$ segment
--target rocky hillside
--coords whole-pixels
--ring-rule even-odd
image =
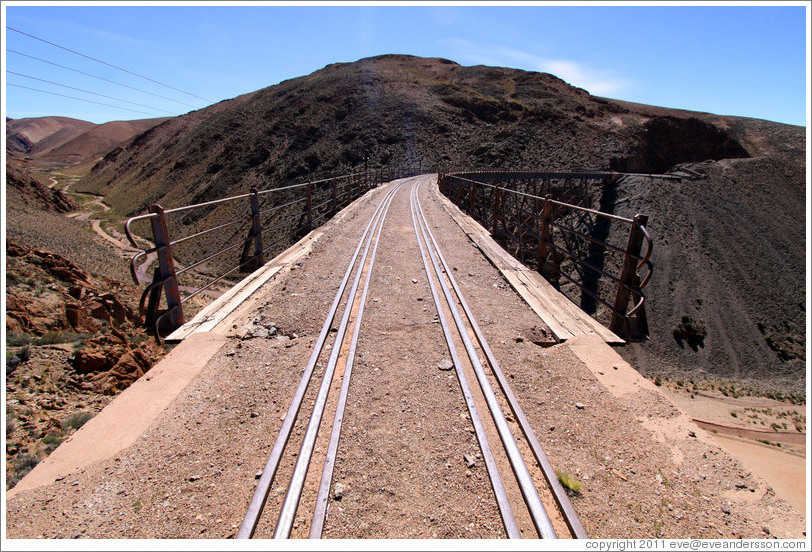
[[[322,70],[167,121],[137,138],[129,147],[114,151],[95,167],[82,189],[103,195],[129,213],[136,213],[155,200],[169,206],[209,200],[249,189],[253,185],[266,187],[320,173],[333,173],[368,165],[408,164],[427,170],[479,167],[483,168],[520,167],[619,169],[660,168],[687,160],[747,156],[740,146],[722,130],[699,119],[646,117],[614,102],[591,95],[549,74],[490,67],[464,67],[448,60],[383,55],[353,63],[329,65]],[[650,135],[660,133],[668,146],[648,155],[640,155]],[[681,139],[690,135],[690,144]]]
[[[5,319],[6,449],[7,485],[11,486],[73,431],[102,408],[110,399],[144,373],[163,355],[163,350],[144,334],[137,311],[138,291],[129,282],[125,261],[83,223],[66,216],[82,209],[77,195],[60,191],[46,175],[34,170],[32,163],[9,154],[7,158],[6,182]]]

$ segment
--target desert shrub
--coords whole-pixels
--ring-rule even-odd
[[[27,362],[31,357],[31,344],[26,344],[15,354],[20,360],[23,363]]]
[[[6,353],[6,377],[10,376],[14,371],[15,369],[21,362],[20,358],[8,350]]]
[[[62,342],[63,338],[62,332],[58,330],[50,330],[42,336],[36,340],[36,343],[42,345],[48,345]]]
[[[17,458],[14,464],[14,468],[9,476],[7,477],[6,488],[11,489],[29,472],[40,462],[36,457],[25,455]]]
[[[684,340],[695,351],[699,346],[704,347],[704,340],[707,335],[707,330],[701,320],[696,321],[689,315],[682,315],[680,323],[673,330],[673,336],[681,345]]]
[[[30,344],[33,340],[32,336],[22,333],[11,331],[13,332],[7,332],[6,337],[6,347],[18,347]]]
[[[21,477],[30,471],[39,463],[39,459],[33,456],[23,455],[17,459],[15,467],[15,472]]]
[[[577,494],[579,493],[582,487],[582,483],[578,481],[575,477],[565,472],[560,471],[556,470],[556,474],[559,481],[565,489],[572,493]]]
[[[61,425],[63,430],[71,429],[75,429],[77,430],[81,427],[94,416],[92,413],[86,412],[80,412],[70,416],[62,421]]]
[[[48,432],[45,437],[42,438],[42,443],[46,445],[49,453],[56,449],[60,445],[64,439],[64,437],[56,433],[52,432]]]

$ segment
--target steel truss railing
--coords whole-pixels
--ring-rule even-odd
[[[131,217],[125,224],[126,236],[134,248],[141,249],[130,261],[130,272],[136,284],[143,284],[144,276],[139,277],[139,264],[152,265],[152,256],[158,258],[151,280],[142,293],[139,305],[141,314],[145,316],[145,325],[158,339],[185,324],[183,306],[187,301],[238,272],[250,273],[264,265],[267,252],[280,249],[293,238],[301,236],[326,221],[369,189],[387,181],[404,176],[413,171],[385,167],[275,188],[259,190],[255,187],[248,193],[165,210],[158,204],[149,205],[148,214]],[[237,213],[233,218],[179,237],[175,237],[190,220],[197,220],[226,205],[231,207],[229,214]],[[225,267],[216,276],[207,276],[208,282],[198,286],[180,285],[179,277],[215,260]],[[136,241],[132,226],[140,221],[150,221],[154,246],[144,249]],[[184,246],[183,267],[176,266],[176,249]],[[235,257],[239,251],[239,259],[232,264],[227,257],[229,253]],[[161,309],[161,293],[165,296],[166,309]],[[196,278],[205,278],[196,271]],[[270,232],[270,244],[265,237]]]
[[[598,303],[608,309],[608,328],[628,340],[643,340],[648,338],[644,288],[650,280],[653,269],[651,258],[653,243],[647,228],[648,216],[639,214],[631,219],[591,208],[596,201],[596,189],[625,175],[613,172],[524,172],[499,171],[440,174],[440,191],[489,230],[494,238],[522,262],[533,266],[574,302],[579,302],[567,285],[561,287],[562,282],[574,285],[580,292],[580,306],[592,314],[596,314]],[[625,247],[608,241],[609,236],[626,238]],[[643,175],[662,178],[677,178],[670,175]]]

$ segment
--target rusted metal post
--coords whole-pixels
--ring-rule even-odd
[[[307,230],[310,231],[312,230],[312,183],[308,181],[306,188],[306,206],[307,226]]]
[[[261,267],[264,263],[264,256],[262,240],[262,231],[258,191],[256,187],[252,187],[250,191],[251,195],[250,199],[252,226],[248,237],[244,246],[240,262],[241,267],[240,272],[251,272]],[[249,254],[252,242],[254,246],[254,253],[249,262]]]
[[[547,194],[544,199],[544,204],[541,215],[540,235],[538,253],[537,266],[540,273],[545,274],[545,266],[552,235],[552,209],[553,207],[551,194]]]
[[[331,190],[331,212],[330,217],[335,216],[337,209],[337,193],[338,182],[333,180]]]
[[[645,227],[648,222],[648,216],[639,214],[634,217],[624,257],[623,265],[614,306],[614,310],[609,329],[618,335],[627,327],[625,315],[632,292],[630,288],[634,288],[637,275],[638,260],[641,256],[641,251],[644,238],[644,233],[641,227]],[[630,339],[632,335],[626,335],[626,339]],[[624,313],[623,315],[617,313]]]
[[[164,211],[160,205],[156,204],[149,207],[149,212],[158,216],[150,218],[159,266],[160,278],[163,282],[169,314],[169,320],[172,331],[185,323],[171,249]]]
[[[501,215],[501,209],[502,191],[499,187],[494,190],[494,201],[492,219],[491,232],[492,236],[496,234],[498,226],[498,222]]]

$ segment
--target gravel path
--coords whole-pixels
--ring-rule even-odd
[[[609,365],[585,365],[569,344],[544,348],[534,343],[546,328],[467,239],[443,208],[435,186],[421,191],[426,216],[482,329],[556,469],[567,473],[583,485],[572,501],[591,537],[803,537],[804,518],[716,445],[710,436],[685,421],[686,416],[645,380],[629,382],[637,375],[611,349],[604,355]],[[273,321],[277,330],[270,338],[231,339],[134,445],[119,454],[50,485],[13,495],[7,502],[7,530],[9,538],[231,538],[236,534],[311,350],[355,244],[384,191],[382,187],[317,242],[310,256],[292,271],[284,271],[259,290],[258,306],[244,320]],[[325,538],[501,538],[505,535],[455,376],[437,367],[447,355],[418,251],[404,187],[396,197],[385,226],[373,276],[333,480],[344,488],[342,496],[330,498]],[[294,460],[289,453],[274,483],[256,538],[270,537]],[[305,511],[316,498],[306,492],[291,536],[306,537],[309,521]],[[300,417],[308,417],[317,385],[310,385]],[[297,423],[288,450],[298,451],[304,429]],[[467,467],[463,455],[475,456],[474,466]],[[317,441],[317,459],[326,446]],[[624,384],[610,391],[613,380]]]

